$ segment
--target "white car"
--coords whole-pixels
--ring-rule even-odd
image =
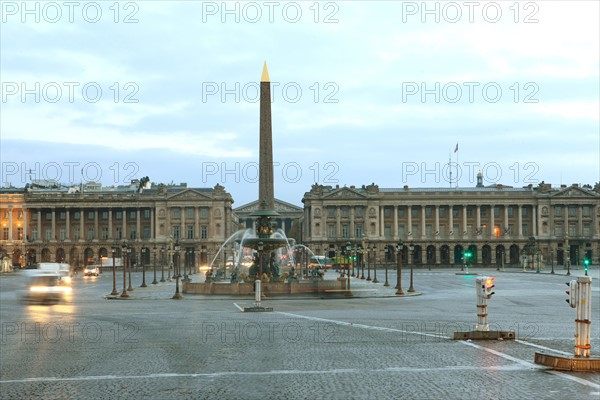
[[[93,265],[88,265],[90,266],[85,267],[84,272],[84,276],[98,276],[99,274],[99,269],[97,266]]]

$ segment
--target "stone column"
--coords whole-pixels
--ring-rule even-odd
[[[13,206],[9,204],[8,209],[9,224],[8,237],[8,241],[11,242],[13,241]]]
[[[126,225],[127,223],[127,212],[126,208],[123,208],[122,211],[122,240],[128,240]]]
[[[578,228],[579,236],[582,237],[583,237],[583,212],[582,207],[583,206],[579,205],[577,210],[578,222]]]
[[[396,205],[395,207],[394,205],[392,209],[393,213],[393,225],[392,229],[393,237],[394,241],[397,241],[399,239],[398,226],[398,206]]]
[[[532,228],[533,236],[538,236],[538,235],[537,214],[535,205],[532,205],[531,208]]]
[[[108,209],[108,240],[113,240],[113,232],[112,217],[113,211],[112,207]]]
[[[350,237],[355,237],[355,222],[354,220],[355,216],[354,211],[354,207],[350,207],[350,215],[349,213],[350,221],[349,227],[350,231]]]
[[[450,232],[453,232],[453,205],[448,205],[449,215],[449,227],[448,231],[449,233],[449,237],[453,237],[453,234],[450,234]]]
[[[592,225],[593,223],[592,232],[592,236],[595,237],[600,235],[600,233],[598,230],[598,222],[597,215],[599,206],[597,205],[591,207],[592,217]]]
[[[56,240],[56,210],[53,206],[51,216],[51,226],[52,236],[51,240],[54,241]]]
[[[94,210],[94,240],[97,241],[99,240],[99,210],[100,209],[96,208]]]
[[[384,220],[385,222],[384,213],[384,208],[386,207],[380,206],[380,213],[379,228],[380,236],[381,238],[385,238],[385,234],[384,227],[385,225]]]
[[[28,222],[27,217],[27,208],[25,207],[23,207],[23,236],[22,240],[24,241],[27,240],[27,233],[28,231],[27,226]]]
[[[142,236],[141,227],[141,209],[138,207],[136,210],[136,233],[137,231],[136,237],[136,241],[140,241]]]
[[[194,233],[195,239],[200,239],[200,221],[199,223],[200,215],[200,209],[199,207],[195,207],[195,222],[194,220],[195,227],[195,231]]]
[[[408,226],[407,229],[408,235],[407,237],[409,240],[412,239],[412,205],[408,205],[407,208],[407,215],[408,219],[407,222]]]
[[[439,221],[439,205],[435,205],[435,209],[434,213],[435,219],[435,224],[434,228],[435,232],[434,231],[434,236],[436,239],[439,238],[439,232],[440,228]],[[438,258],[440,257],[436,257],[436,261]]]
[[[70,241],[70,209],[68,206],[66,209],[66,217],[65,236],[65,240]]]
[[[424,239],[426,238],[426,223],[425,206],[423,205],[421,205],[421,238]]]
[[[495,239],[495,218],[494,214],[495,210],[495,206],[494,204],[490,204],[490,237],[492,240]],[[492,254],[493,254],[492,258],[494,257],[495,251],[496,250],[492,249]]]
[[[155,226],[155,211],[153,207],[151,208],[150,209],[150,238],[151,240],[155,240],[156,239]]]
[[[42,235],[42,223],[41,219],[42,219],[41,209],[38,208],[37,211],[37,226],[38,236],[37,240],[42,240],[43,236]]]
[[[339,206],[337,206],[335,210],[336,222],[336,238],[340,238],[341,236],[341,210]]]
[[[509,221],[508,212],[509,205],[504,204],[506,205],[503,206],[504,216],[504,226],[502,227],[502,231],[503,233],[505,228],[507,229],[509,225]],[[511,232],[511,237],[513,233],[514,232]]]
[[[467,237],[468,234],[467,229],[467,205],[463,205],[462,214],[463,214],[462,217],[463,224],[462,228],[463,232],[462,238]]]
[[[481,207],[480,205],[476,205],[476,231],[479,231],[481,228]]]
[[[80,234],[79,241],[82,242],[86,240],[85,224],[84,221],[86,217],[84,208],[80,208]]]
[[[517,205],[518,209],[518,237],[521,238],[523,237],[522,224],[522,209],[523,205],[521,204],[519,204]]]

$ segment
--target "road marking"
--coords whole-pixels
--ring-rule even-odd
[[[496,371],[503,370],[508,371],[523,370],[523,367],[512,365],[502,366],[476,367],[472,366],[451,366],[428,368],[400,367],[389,367],[381,369],[367,369],[361,368],[322,370],[282,370],[260,371],[255,372],[247,371],[233,371],[206,373],[162,373],[143,375],[114,375],[92,376],[58,377],[42,377],[4,380],[0,381],[0,384],[15,383],[50,382],[73,381],[123,380],[130,379],[142,379],[165,378],[180,377],[203,378],[214,378],[244,376],[258,376],[299,375],[343,374],[354,373],[358,374],[365,373],[386,373],[405,372],[409,373],[420,372],[428,373],[434,371],[466,371],[487,370]]]
[[[544,350],[546,350],[561,354],[568,356],[572,356],[574,354],[554,349],[548,347],[539,345],[522,340],[518,339],[515,339],[514,341],[522,344],[538,348]]]
[[[372,330],[377,330],[395,332],[411,333],[424,336],[439,337],[450,339],[449,337],[442,335],[437,335],[420,332],[373,326],[340,321],[302,315],[298,314],[282,312],[276,312],[280,314],[311,320],[332,323],[340,325],[356,327]],[[545,370],[547,367],[537,365],[527,361],[516,358],[504,353],[478,345],[470,341],[459,340],[458,342],[490,353],[514,362],[524,367],[531,369],[540,369]],[[546,370],[550,373],[560,377],[574,381],[581,384],[590,386],[594,388],[600,389],[600,385],[584,379],[569,375],[563,372],[551,370]],[[561,352],[553,349],[545,348],[554,351]]]
[[[244,310],[243,308],[236,303],[233,303],[239,310],[243,312]]]

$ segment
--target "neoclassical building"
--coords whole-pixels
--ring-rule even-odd
[[[397,245],[401,240],[405,246],[402,260],[407,263],[449,266],[463,264],[463,252],[469,248],[473,256],[471,262],[477,265],[518,265],[524,260],[537,260],[545,264],[564,265],[568,256],[572,265],[581,265],[584,257],[591,257],[594,264],[599,262],[600,244],[600,185],[580,187],[576,184],[553,189],[550,184],[517,188],[500,185],[484,186],[480,174],[476,188],[380,188],[374,184],[358,188],[353,186],[348,187],[313,185],[312,190],[304,194],[303,241],[317,254],[333,256],[339,254],[344,247],[367,249],[376,260],[396,261]],[[409,255],[409,245],[414,250]]]
[[[230,194],[220,185],[210,188],[188,188],[186,184],[174,185],[154,185],[146,181],[134,180],[130,186],[104,187],[92,182],[76,187],[64,187],[53,181],[35,181],[24,189],[10,188],[0,190],[0,213],[2,228],[0,251],[11,258],[14,265],[24,265],[42,261],[65,261],[75,266],[100,263],[105,257],[112,258],[112,248],[116,253],[116,257],[121,257],[121,248],[125,244],[132,249],[132,262],[143,263],[163,262],[173,254],[174,246],[179,243],[179,260],[189,266],[208,263],[234,228],[232,209],[233,200]]]

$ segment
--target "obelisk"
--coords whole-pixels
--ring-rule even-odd
[[[260,118],[259,159],[259,204],[266,202],[266,206],[268,210],[274,210],[274,191],[273,168],[272,139],[271,112],[270,81],[267,66],[265,61],[263,68],[260,86]]]

